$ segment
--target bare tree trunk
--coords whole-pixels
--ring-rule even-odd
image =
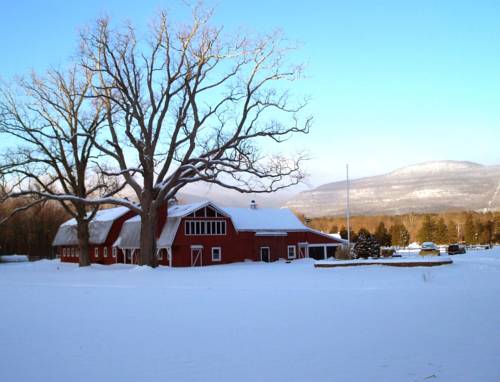
[[[156,243],[157,209],[153,200],[153,192],[144,189],[142,206],[141,221],[140,252],[139,261],[139,265],[148,265],[153,267],[157,267],[156,248]]]
[[[157,267],[156,248],[156,213],[145,213],[141,215],[142,220],[141,229],[140,246],[140,250],[139,265],[148,265],[153,267]]]
[[[82,220],[78,219],[77,224],[77,231],[79,251],[79,267],[90,266],[89,245],[89,224],[87,220],[83,219]]]

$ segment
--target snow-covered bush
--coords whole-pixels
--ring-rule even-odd
[[[370,235],[361,234],[358,239],[354,247],[354,253],[356,258],[364,258],[373,257],[378,258],[380,255],[380,244]]]

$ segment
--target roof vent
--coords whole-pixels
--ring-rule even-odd
[[[255,200],[251,200],[250,205],[250,209],[257,209],[257,202],[256,204]]]

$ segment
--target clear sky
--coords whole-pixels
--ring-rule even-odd
[[[241,26],[258,31],[270,31],[279,27],[292,39],[301,41],[302,46],[297,57],[308,65],[308,78],[296,86],[297,93],[310,95],[312,100],[308,111],[316,118],[310,136],[288,142],[285,150],[308,149],[313,158],[308,165],[311,186],[343,178],[345,163],[349,162],[353,177],[380,174],[411,163],[440,159],[468,160],[486,164],[500,164],[500,1],[494,1],[272,1],[242,1],[218,0],[216,9],[215,22],[224,25],[227,31]],[[15,1],[1,0],[0,17],[0,75],[4,80],[33,69],[42,71],[49,66],[63,63],[76,50],[78,30],[99,16],[106,14],[117,20],[129,19],[139,26],[144,27],[155,11],[162,8],[170,9],[174,15],[182,6],[177,1]]]

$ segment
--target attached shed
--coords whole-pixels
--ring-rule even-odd
[[[92,262],[107,264],[115,263],[116,253],[113,251],[112,246],[119,234],[123,223],[136,214],[125,207],[117,207],[98,211],[95,216],[89,224],[89,255]],[[60,226],[55,236],[52,244],[55,248],[62,261],[71,262],[79,262],[77,227],[76,219],[70,219]]]

